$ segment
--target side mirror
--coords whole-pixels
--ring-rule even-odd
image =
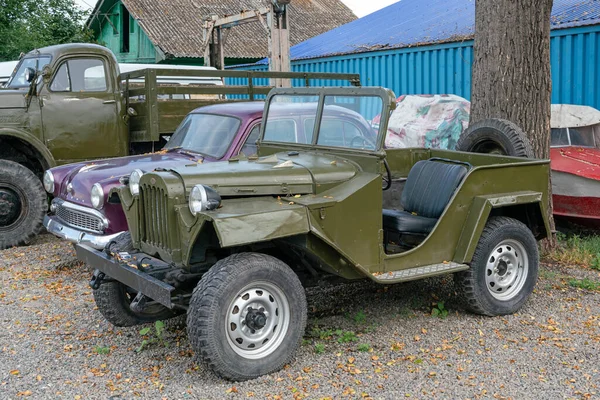
[[[33,68],[29,67],[27,67],[24,72],[24,77],[26,81],[26,82],[31,83],[36,77],[36,72]]]

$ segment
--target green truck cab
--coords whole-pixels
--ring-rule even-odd
[[[100,251],[78,244],[77,256],[95,270],[90,283],[99,311],[115,326],[135,325],[187,312],[188,335],[194,351],[218,376],[235,380],[251,379],[277,370],[291,361],[304,333],[307,315],[304,287],[318,281],[369,279],[384,285],[452,273],[470,310],[488,316],[511,314],[520,308],[532,292],[537,279],[539,256],[536,242],[550,233],[547,218],[549,161],[421,148],[383,149],[390,111],[395,107],[395,94],[383,88],[332,89],[273,89],[266,101],[258,157],[155,171],[142,176],[135,196],[127,185],[116,188],[131,230]]]
[[[228,95],[247,95],[252,101],[255,95],[267,94],[271,87],[259,86],[255,78],[270,78],[273,74],[263,72],[231,71],[218,71],[213,68],[168,67],[162,66],[133,71],[130,65],[119,65],[113,53],[105,47],[91,44],[64,44],[33,50],[21,59],[5,88],[0,89],[0,249],[26,243],[42,229],[43,218],[48,208],[48,201],[41,181],[46,170],[59,164],[139,154],[161,149],[188,112],[201,106],[231,100]],[[289,73],[280,75],[290,78],[300,78],[308,84],[309,79],[349,80],[356,84],[358,75]],[[224,77],[246,78],[249,83],[245,86],[224,86]]]

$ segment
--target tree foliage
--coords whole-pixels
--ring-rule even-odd
[[[75,42],[92,42],[92,35],[84,26],[86,12],[80,9],[73,0],[0,0],[0,52],[0,61],[17,60],[21,52],[27,52],[40,47],[56,44]]]

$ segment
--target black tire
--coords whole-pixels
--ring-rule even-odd
[[[501,119],[486,119],[475,123],[469,126],[461,135],[456,146],[456,150],[461,151],[480,153],[487,153],[529,158],[533,158],[534,154],[529,140],[521,129],[515,124],[507,120]]]
[[[222,378],[239,381],[251,379],[274,372],[291,362],[303,336],[306,327],[307,309],[305,291],[296,274],[283,262],[269,255],[253,253],[239,253],[220,260],[205,274],[194,290],[188,310],[187,323],[188,336],[193,349],[206,365]],[[253,305],[277,311],[269,313],[278,317],[267,317],[264,321],[266,330],[262,332],[263,327],[254,332],[247,322]],[[270,326],[274,326],[270,340],[260,343],[256,349],[251,349],[248,341],[254,339],[248,334],[239,334],[243,329],[250,330],[251,334],[271,334]],[[244,301],[254,301],[247,309],[241,305]],[[238,345],[234,344],[236,334],[240,335]],[[284,324],[283,330],[276,330],[279,324]],[[252,294],[257,299],[247,298],[248,294]],[[283,295],[288,304],[281,300]],[[286,309],[290,314],[285,317]],[[235,310],[239,301],[240,307]]]
[[[28,244],[43,228],[43,219],[48,209],[47,195],[39,178],[29,169],[18,163],[6,160],[0,160],[0,250],[15,246]]]
[[[527,300],[532,292],[537,281],[538,273],[539,257],[537,243],[532,233],[526,225],[516,219],[505,217],[493,217],[488,220],[481,236],[468,270],[455,274],[455,280],[460,287],[468,309],[475,313],[490,316],[505,315],[514,313],[520,309]],[[507,255],[512,262],[502,264],[503,260]],[[502,253],[497,251],[502,248]]]
[[[131,289],[119,282],[112,281],[102,283],[98,289],[93,291],[94,300],[100,312],[108,322],[118,327],[125,327],[138,325],[171,318],[179,314],[178,312],[169,309],[159,304],[151,304],[142,312],[134,312],[129,305],[136,295],[135,291]]]

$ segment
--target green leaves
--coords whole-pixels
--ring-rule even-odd
[[[443,319],[447,317],[448,315],[448,311],[445,307],[444,302],[440,301],[442,302],[435,303],[435,304],[431,312],[432,317],[437,317]]]
[[[142,351],[145,348],[152,344],[158,343],[164,347],[168,346],[163,336],[165,330],[165,326],[164,322],[159,320],[155,322],[154,326],[154,330],[152,330],[152,327],[145,327],[138,332],[143,339],[140,345],[136,350],[138,352]]]
[[[27,52],[33,49],[50,45],[77,42],[89,42],[93,41],[92,33],[83,26],[87,13],[79,8],[73,0],[0,0],[0,6],[3,10],[0,14],[0,61],[17,60],[21,52]]]

